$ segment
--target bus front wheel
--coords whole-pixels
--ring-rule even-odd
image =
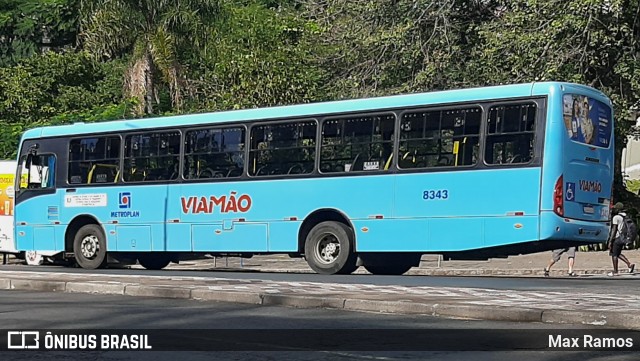
[[[169,265],[170,261],[169,257],[160,253],[156,254],[152,253],[150,254],[146,254],[138,256],[138,261],[143,268],[150,270],[160,270],[164,268]]]
[[[105,266],[107,261],[106,253],[106,240],[102,230],[98,225],[93,224],[89,224],[80,228],[76,234],[74,240],[74,253],[77,264],[81,267],[87,269],[97,269]]]
[[[342,223],[331,221],[327,221],[318,224],[312,228],[307,237],[305,243],[305,257],[308,264],[314,271],[320,274],[347,274],[357,270],[356,264],[357,258],[354,252],[354,243],[351,229]]]

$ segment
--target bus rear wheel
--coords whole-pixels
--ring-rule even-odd
[[[104,267],[107,262],[106,253],[107,255],[106,239],[101,228],[95,224],[88,224],[81,227],[76,234],[74,240],[73,248],[76,261],[79,266],[85,269],[95,269]]]
[[[374,275],[402,275],[411,269],[414,265],[400,264],[390,264],[386,265],[363,265],[366,270]]]
[[[150,254],[144,254],[139,256],[138,261],[143,268],[150,270],[160,270],[164,268],[169,265],[170,261],[169,257],[163,254],[156,254],[152,253]]]
[[[421,254],[413,253],[368,253],[360,255],[365,269],[369,272],[375,275],[401,275],[407,272],[413,267],[420,265]]]
[[[342,223],[331,221],[327,221],[318,224],[312,228],[307,237],[305,243],[305,257],[308,264],[314,271],[320,274],[350,274],[358,268],[356,264],[357,258],[354,251],[354,239],[352,230]]]

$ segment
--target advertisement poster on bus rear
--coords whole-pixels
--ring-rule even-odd
[[[11,252],[15,251],[13,241],[13,223],[14,201],[14,174],[8,174],[0,173],[0,252]]]
[[[607,105],[597,100],[585,96],[572,94],[565,94],[563,98],[563,112],[565,125],[569,136],[572,140],[582,143],[601,147],[608,148],[611,139],[612,125],[611,108]]]

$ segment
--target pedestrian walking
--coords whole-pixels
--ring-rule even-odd
[[[549,273],[552,266],[560,260],[562,254],[566,252],[568,259],[568,275],[573,277],[578,275],[573,271],[575,259],[576,247],[569,247],[565,248],[557,249],[552,251],[552,257],[548,264],[544,269],[544,276],[549,278]]]
[[[622,253],[624,246],[628,243],[630,238],[635,238],[635,234],[633,235],[630,234],[635,232],[635,227],[624,211],[624,204],[618,201],[613,208],[614,215],[612,220],[612,224],[608,242],[607,241],[610,256],[612,257],[613,271],[608,273],[608,276],[618,276],[619,272],[618,267],[619,259],[626,263],[629,273],[633,273],[635,268],[635,264],[632,264]],[[634,232],[630,232],[629,228],[634,228]],[[631,225],[627,225],[626,222],[631,222]]]

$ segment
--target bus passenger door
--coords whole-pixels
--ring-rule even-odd
[[[43,141],[39,143],[25,142],[19,164],[21,179],[15,183],[19,186],[15,196],[16,248],[20,251],[32,250],[41,251],[64,251],[64,239],[59,219],[59,198],[56,194],[56,167],[58,163],[55,153],[56,149],[47,146],[47,142]]]
[[[185,221],[183,212],[186,200],[183,196],[183,184],[174,184],[168,186],[166,210],[166,220],[165,224],[166,230],[166,250],[173,252],[189,252],[193,251],[191,243],[191,226],[189,222]]]

